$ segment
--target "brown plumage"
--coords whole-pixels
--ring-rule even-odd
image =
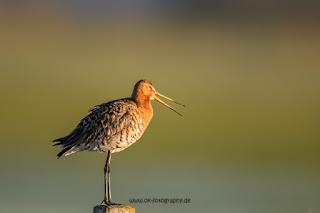
[[[110,172],[110,162],[111,154],[115,152],[119,152],[128,147],[138,140],[143,134],[151,120],[153,115],[153,111],[150,100],[156,100],[173,110],[173,109],[158,98],[155,95],[165,98],[179,104],[181,104],[156,92],[151,82],[147,80],[140,80],[135,86],[130,98],[126,98],[112,101],[98,105],[94,108],[90,110],[90,114],[81,120],[77,127],[68,135],[53,141],[58,143],[54,145],[61,145],[63,150],[57,155],[57,158],[85,150],[89,151],[108,152],[108,157],[105,167],[106,189],[104,202],[107,204],[112,204],[111,200],[110,179],[108,175]]]

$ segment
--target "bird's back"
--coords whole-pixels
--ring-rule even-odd
[[[145,112],[139,109],[134,101],[130,97],[109,102],[96,106],[94,109],[90,110],[90,114],[81,120],[77,127],[67,136],[56,140],[53,142],[59,142],[54,145],[61,145],[63,149],[57,156],[58,157],[70,155],[76,152],[86,150],[90,151],[105,152],[109,150],[112,152],[119,152],[131,145],[140,138],[150,122],[152,115],[148,117]]]

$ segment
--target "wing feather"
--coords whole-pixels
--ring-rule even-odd
[[[132,115],[138,113],[134,112],[137,110],[135,103],[130,99],[126,98],[98,105],[94,108],[90,110],[90,114],[81,120],[77,127],[68,135],[62,138],[52,141],[54,142],[58,142],[54,145],[61,145],[63,149],[58,155],[58,157],[65,155],[67,151],[74,147],[80,146],[84,148],[78,151],[84,150],[88,147],[94,142],[99,140],[103,141],[107,143],[110,138],[114,137],[123,130],[133,125],[132,124],[136,118]]]

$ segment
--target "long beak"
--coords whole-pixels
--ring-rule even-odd
[[[165,96],[161,94],[156,91],[155,90],[155,95],[159,96],[171,101],[175,103],[183,106],[186,107],[186,106],[180,103],[175,101],[172,99]],[[155,96],[154,99],[164,105],[172,110],[181,116],[182,116],[181,114],[168,105],[157,97]]]

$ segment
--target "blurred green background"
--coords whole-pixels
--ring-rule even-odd
[[[320,50],[319,5],[310,1],[283,2],[278,4],[274,2],[228,1],[141,1],[68,1],[1,1],[0,6],[0,85],[1,89],[0,212],[92,212],[92,207],[103,200],[103,170],[106,154],[83,152],[56,160],[55,156],[61,149],[52,146],[51,141],[70,132],[94,105],[131,95],[134,84],[141,79],[149,79],[159,92],[189,106],[185,108],[169,103],[184,116],[179,116],[158,103],[153,103],[154,117],[143,137],[128,149],[112,156],[111,171],[113,201],[129,204],[129,198],[191,198],[191,204],[131,204],[140,212],[159,212],[284,213],[320,212],[320,206],[319,131],[320,121]]]

